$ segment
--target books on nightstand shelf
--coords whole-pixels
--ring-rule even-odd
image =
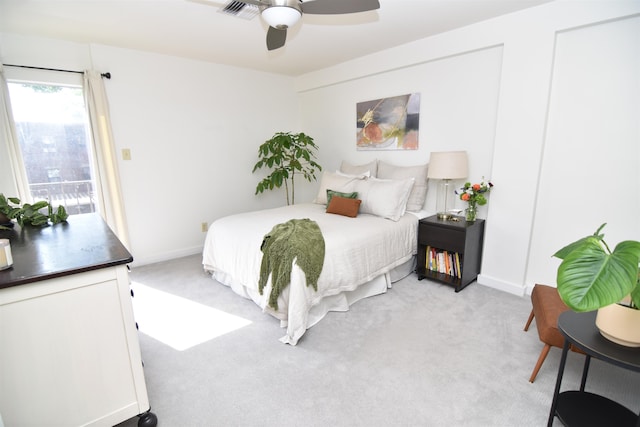
[[[427,245],[426,250],[426,263],[425,267],[427,271],[431,271],[446,274],[461,279],[462,275],[460,257],[459,253],[455,252],[454,253],[444,250],[437,249]]]

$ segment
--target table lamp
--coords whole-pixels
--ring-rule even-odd
[[[440,180],[437,191],[436,208],[438,219],[448,219],[452,216],[449,212],[453,205],[454,195],[454,190],[451,185],[451,180],[467,178],[468,172],[468,161],[466,151],[450,151],[446,152],[431,152],[427,177],[430,179],[436,179]]]

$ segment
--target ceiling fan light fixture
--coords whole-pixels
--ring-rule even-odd
[[[272,27],[279,29],[284,29],[293,26],[302,17],[301,11],[293,7],[285,6],[272,6],[263,10],[261,14],[264,20]]]

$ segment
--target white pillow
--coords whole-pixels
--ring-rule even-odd
[[[385,180],[374,178],[367,178],[369,179],[355,181],[352,191],[358,191],[358,198],[362,200],[360,208],[360,213],[367,213],[397,221],[404,215],[406,208],[408,198],[414,183],[414,178],[410,178],[402,180]]]
[[[358,174],[348,174],[343,172],[339,170],[336,170],[336,174],[347,177],[358,178],[367,178],[371,176],[370,171],[368,170],[362,173]]]
[[[377,177],[381,179],[404,179],[414,177],[415,181],[408,200],[406,208],[407,211],[417,212],[423,209],[427,193],[427,180],[428,164],[413,166],[396,166],[380,161],[378,163],[378,173]]]
[[[365,179],[365,177],[351,176],[328,172],[323,172],[318,193],[314,201],[314,203],[327,205],[327,189],[340,192],[353,192],[354,183]]]
[[[360,175],[364,174],[369,173],[369,176],[376,177],[377,175],[377,160],[374,159],[372,162],[366,164],[360,165],[355,165],[348,163],[350,162],[342,161],[339,171],[343,173],[353,175]]]

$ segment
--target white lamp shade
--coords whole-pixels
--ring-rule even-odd
[[[293,26],[301,17],[300,11],[292,7],[284,6],[272,6],[263,10],[261,14],[264,20],[272,27],[280,29]]]
[[[428,169],[428,178],[437,179],[459,179],[466,178],[468,174],[468,160],[466,151],[451,151],[447,152],[432,152],[430,155],[430,159]]]

